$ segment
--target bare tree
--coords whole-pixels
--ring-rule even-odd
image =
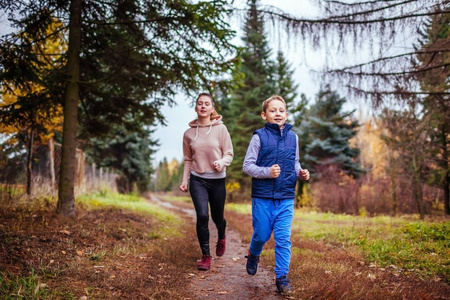
[[[289,35],[297,37],[304,42],[308,42],[316,49],[323,48],[329,54],[348,54],[351,50],[355,54],[367,50],[372,59],[354,64],[348,59],[340,66],[332,66],[330,62],[321,73],[323,81],[342,92],[342,88],[346,86],[349,97],[371,99],[374,106],[378,106],[390,99],[409,99],[410,95],[421,96],[433,95],[450,96],[450,91],[423,91],[415,79],[418,73],[422,73],[432,70],[439,70],[443,71],[449,68],[450,62],[446,61],[430,66],[423,66],[418,69],[411,64],[412,59],[419,54],[433,55],[440,53],[450,53],[450,45],[444,44],[437,48],[414,50],[411,44],[418,39],[417,29],[432,16],[444,18],[450,16],[450,0],[400,0],[347,2],[330,0],[322,1],[315,1],[322,11],[321,17],[315,19],[298,17],[270,6],[263,8],[262,13],[275,22],[284,26]],[[400,40],[409,40],[411,49],[400,52],[391,50]],[[332,62],[326,56],[325,60]]]

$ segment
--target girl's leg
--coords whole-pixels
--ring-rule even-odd
[[[252,198],[252,218],[253,232],[251,241],[250,246],[250,253],[255,256],[260,255],[264,245],[270,238],[272,232],[273,226],[272,216],[273,206],[273,201],[265,199]]]
[[[275,201],[276,205],[275,212],[275,218],[273,230],[274,230],[275,252],[275,268],[274,270],[277,278],[288,275],[290,262],[291,252],[291,243],[290,239],[291,233],[291,228],[294,211],[294,199],[285,199],[287,200]]]
[[[209,236],[209,227],[208,229],[209,217],[208,204],[209,198],[206,180],[197,176],[191,174],[190,179],[190,192],[195,209],[196,213],[197,219],[196,227],[198,240],[200,245],[201,249],[203,255],[210,255]]]
[[[212,219],[216,226],[218,231],[218,239],[225,239],[226,221],[224,217],[224,210],[226,194],[225,182],[225,178],[222,179],[210,179],[209,198],[210,207],[211,211],[211,215]]]

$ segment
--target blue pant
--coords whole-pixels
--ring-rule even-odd
[[[291,231],[291,227],[294,211],[294,199],[277,200],[252,198],[252,215],[253,233],[250,245],[250,253],[253,255],[260,255],[265,244],[270,238],[273,231],[275,244],[275,273],[277,278],[288,275],[291,253],[291,243],[290,239]]]

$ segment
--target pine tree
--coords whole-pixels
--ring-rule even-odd
[[[294,72],[291,68],[291,66],[285,58],[281,50],[277,52],[276,63],[276,75],[275,79],[277,83],[276,86],[276,90],[275,94],[282,96],[286,103],[288,112],[293,113],[297,111],[300,107],[295,107],[295,101],[298,95],[298,89],[299,85],[293,82],[293,76]]]
[[[262,102],[269,97],[277,92],[276,69],[276,65],[271,57],[271,51],[264,30],[264,21],[258,9],[258,0],[252,0],[249,5],[249,9],[247,13],[244,29],[245,34],[243,38],[244,48],[241,55],[242,63],[240,70],[244,75],[244,79],[232,96],[230,102],[228,115],[232,117],[229,128],[233,143],[234,149],[234,158],[229,170],[232,180],[239,183],[243,192],[247,192],[250,187],[250,178],[242,172],[242,166],[248,145],[254,130],[263,126],[264,123],[260,115]]]
[[[87,139],[98,133],[116,129],[113,124],[121,123],[128,131],[139,130],[145,126],[153,125],[156,120],[164,120],[159,110],[164,103],[171,102],[175,94],[181,90],[189,94],[196,93],[200,88],[211,89],[211,81],[230,70],[234,62],[228,60],[234,55],[235,47],[230,42],[234,34],[225,20],[228,9],[227,1],[201,2],[193,4],[185,1],[142,1],[130,0],[106,2],[73,0],[69,1],[33,0],[34,1],[2,2],[2,9],[12,17],[8,19],[18,31],[2,37],[0,41],[0,80],[2,84],[8,81],[28,92],[30,84],[39,82],[44,88],[37,93],[29,93],[20,104],[21,108],[33,109],[32,103],[37,103],[51,110],[55,103],[64,103],[64,117],[61,166],[58,195],[58,212],[64,215],[74,215],[74,190],[75,154],[79,136],[78,119],[85,119],[82,136]],[[39,58],[43,53],[33,51],[32,44],[49,38],[62,31],[68,36],[68,48],[63,54],[54,56],[57,62],[41,76],[42,70]],[[14,106],[11,110],[0,110],[0,121],[12,123],[20,119]],[[64,26],[48,34],[45,29],[56,17],[63,21]]]
[[[305,154],[301,161],[303,167],[310,170],[314,178],[320,178],[322,174],[327,171],[328,167],[333,166],[356,178],[360,176],[364,171],[360,166],[356,160],[360,152],[358,148],[352,147],[348,141],[356,135],[359,122],[350,118],[354,111],[350,112],[341,112],[346,101],[345,97],[341,99],[337,93],[328,89],[319,92],[316,103],[310,108],[300,126],[295,128],[299,136],[301,145],[302,145],[300,152]]]

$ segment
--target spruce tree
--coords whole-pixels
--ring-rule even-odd
[[[330,166],[334,166],[357,179],[364,171],[355,160],[359,156],[360,150],[350,146],[349,140],[356,135],[359,122],[351,118],[353,112],[343,112],[342,109],[347,99],[341,98],[337,93],[328,89],[319,92],[316,103],[310,108],[300,126],[295,128],[300,138],[301,149],[301,153],[305,153],[302,163],[303,167],[310,170],[313,176],[317,178]]]
[[[264,123],[260,115],[262,102],[269,97],[276,93],[276,86],[275,77],[276,69],[275,64],[271,58],[271,51],[264,30],[264,21],[258,9],[258,0],[252,0],[247,14],[244,29],[245,34],[242,39],[245,45],[241,55],[242,63],[240,70],[245,76],[240,87],[235,92],[231,99],[229,115],[233,118],[229,128],[233,143],[234,149],[234,158],[229,170],[233,181],[238,181],[244,192],[250,187],[250,178],[242,172],[242,168],[243,162],[249,142],[252,136],[253,131],[263,126]]]

